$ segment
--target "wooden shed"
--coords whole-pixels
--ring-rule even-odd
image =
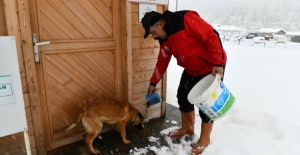
[[[130,3],[125,0],[0,0],[0,36],[15,36],[21,80],[32,154],[41,155],[62,146],[82,140],[82,135],[84,131],[82,126],[78,127],[68,134],[54,132],[72,123],[85,103],[82,101],[94,100],[104,98],[112,98],[129,102],[141,111],[145,113],[145,97],[150,78],[156,63],[159,50],[159,43],[150,37],[143,39],[144,31],[138,18],[139,14],[138,3]],[[17,133],[0,138],[0,154],[26,154],[23,133]],[[165,116],[166,74],[157,87],[162,98],[161,103],[151,107],[148,112],[148,119]],[[37,46],[39,52],[38,56],[34,54],[35,43],[46,42],[45,45]],[[168,6],[157,5],[157,10],[162,13]],[[108,125],[103,133],[111,129]],[[39,57],[39,63],[34,59]]]

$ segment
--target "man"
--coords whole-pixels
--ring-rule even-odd
[[[160,43],[160,50],[156,67],[152,75],[148,89],[150,93],[154,92],[157,83],[159,82],[166,70],[172,55],[177,59],[177,64],[184,68],[178,90],[177,95],[180,112],[181,110],[182,127],[175,131],[169,133],[169,137],[179,138],[186,134],[190,135],[194,135],[194,124],[195,116],[194,105],[189,102],[187,98],[188,94],[195,84],[208,74],[212,74],[214,75],[218,73],[223,77],[226,60],[226,54],[223,48],[217,31],[213,29],[213,27],[202,19],[196,11],[185,11],[171,12],[167,10],[163,14],[153,11],[146,13],[142,19],[142,24],[145,31],[144,39],[150,34],[151,34],[154,39],[158,39]],[[203,112],[199,110],[199,113],[202,120],[200,137],[196,144],[192,147],[192,153],[197,155],[202,153],[205,148],[210,144],[210,136],[213,126],[213,121],[208,118]]]

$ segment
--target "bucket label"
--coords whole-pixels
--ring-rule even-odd
[[[225,86],[222,81],[220,81],[220,86],[222,90]]]
[[[197,105],[197,106],[201,112],[202,111],[204,114],[208,114],[210,119],[217,118],[218,116],[218,114],[214,112],[211,108],[207,103],[202,102]]]
[[[211,105],[211,109],[215,112],[218,112],[225,104],[229,97],[229,92],[228,88],[223,85],[223,90],[221,94],[220,94],[218,98],[214,103],[212,107]]]
[[[233,93],[230,93],[229,98],[227,101],[225,106],[218,112],[218,115],[221,116],[227,112],[232,106],[234,103],[235,99],[233,95],[231,94]]]
[[[217,120],[223,116],[231,109],[234,104],[235,100],[235,98],[229,90],[220,79],[222,78],[217,73],[217,77],[210,75],[207,76],[198,82],[190,92],[188,98],[189,101],[197,107],[209,118],[213,120]],[[208,88],[206,87],[209,86]]]
[[[235,99],[233,95],[231,94],[229,90],[222,82],[219,83],[219,88],[216,92],[212,92],[212,93],[209,100],[206,100],[210,103],[206,103],[205,101],[201,102],[198,104],[197,105],[198,108],[211,119],[215,119],[219,118],[224,114],[231,108],[233,104]]]

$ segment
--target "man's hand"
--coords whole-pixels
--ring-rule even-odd
[[[152,94],[153,93],[157,90],[156,89],[154,86],[150,85],[148,87],[148,93]]]
[[[224,72],[223,67],[218,66],[214,66],[212,70],[212,75],[215,76],[218,72],[220,74],[221,78],[223,78],[223,74]]]

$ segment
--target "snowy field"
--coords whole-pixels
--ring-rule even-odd
[[[256,44],[252,45],[251,41],[244,41],[239,44],[236,42],[226,42],[223,44],[228,56],[228,60],[225,73],[224,83],[233,94],[236,99],[234,110],[230,113],[214,123],[214,127],[211,137],[211,144],[204,150],[203,155],[300,155],[300,123],[299,121],[300,101],[298,97],[300,85],[299,81],[300,77],[300,44],[290,43],[277,45],[270,43],[265,46],[261,44]],[[191,152],[190,144],[198,140],[200,133],[200,128],[201,120],[197,113],[196,115],[195,130],[195,135],[194,139],[189,141],[182,138],[180,143],[173,144],[171,139],[167,135],[165,138],[169,145],[162,147],[158,145],[147,148],[135,148],[132,154],[139,155],[146,154],[149,149],[153,150],[159,155],[189,155]],[[177,106],[176,93],[182,71],[176,64],[173,57],[168,69],[168,76],[167,103]],[[161,131],[162,136],[166,135],[171,130],[178,127],[176,126]],[[151,141],[158,137],[149,137]]]

